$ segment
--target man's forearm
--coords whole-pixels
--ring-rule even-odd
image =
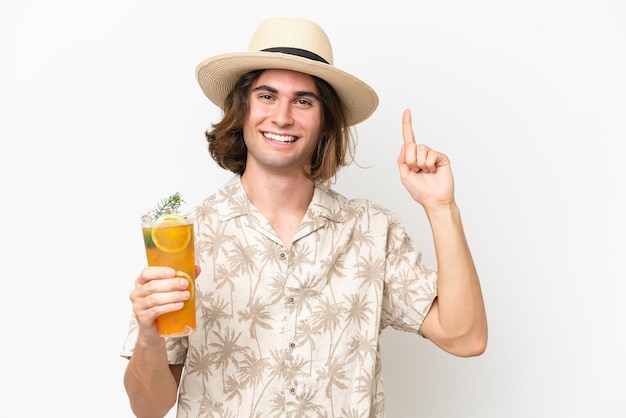
[[[437,257],[438,283],[438,316],[441,327],[453,338],[458,338],[459,343],[473,346],[486,344],[487,328],[485,309],[479,279],[469,247],[467,243],[461,220],[459,208],[454,204],[448,209],[438,209],[429,213],[429,219],[432,227],[434,243]]]
[[[156,347],[145,344],[139,339],[124,375],[124,383],[130,402],[131,407],[136,416],[140,418],[161,418],[165,416],[175,403],[178,389],[178,382],[172,374],[168,363],[164,340]]]

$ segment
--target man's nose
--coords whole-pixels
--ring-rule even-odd
[[[273,110],[272,115],[272,121],[279,126],[287,126],[293,124],[292,110],[289,102],[281,102],[276,105]]]

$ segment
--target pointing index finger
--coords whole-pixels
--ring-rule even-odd
[[[409,109],[405,109],[402,116],[402,133],[404,140],[404,144],[416,143],[412,126],[412,122],[411,113]]]

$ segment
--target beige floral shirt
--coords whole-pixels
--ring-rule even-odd
[[[384,398],[378,335],[387,326],[416,333],[436,296],[436,271],[421,264],[421,254],[399,220],[387,210],[367,200],[349,200],[325,186],[316,187],[312,201],[288,251],[264,216],[251,204],[241,185],[239,176],[235,177],[196,208],[196,257],[203,270],[196,282],[198,328],[192,336],[167,339],[168,359],[171,364],[184,364],[176,417],[239,418],[327,417],[359,418],[384,417]],[[121,355],[131,357],[137,336],[136,323],[133,319]]]

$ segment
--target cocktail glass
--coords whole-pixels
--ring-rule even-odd
[[[149,266],[166,266],[175,270],[177,277],[183,278],[189,281],[189,285],[187,289],[191,293],[190,297],[184,304],[182,309],[164,314],[157,318],[157,324],[160,335],[169,337],[189,335],[195,331],[196,325],[195,280],[194,227],[193,219],[180,216],[176,214],[162,216],[155,221],[142,220],[142,229],[147,260]]]

